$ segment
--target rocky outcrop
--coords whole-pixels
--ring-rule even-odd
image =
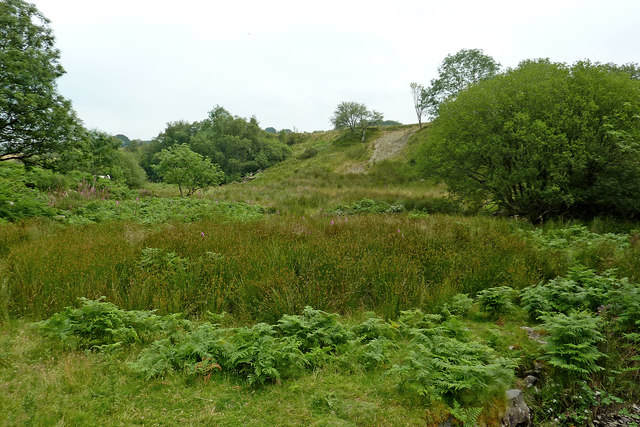
[[[501,424],[504,427],[523,427],[531,425],[531,411],[524,399],[523,391],[519,389],[511,389],[506,391],[507,402],[507,410]]]

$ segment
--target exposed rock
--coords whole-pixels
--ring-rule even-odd
[[[532,375],[529,375],[524,378],[524,382],[526,386],[526,387],[530,388],[536,385],[538,381],[538,379],[536,376]]]
[[[546,341],[543,340],[541,335],[536,332],[534,328],[529,327],[525,326],[520,327],[527,333],[529,339],[537,342],[541,344],[546,344]]]
[[[533,366],[534,368],[533,373],[534,371],[535,375],[539,375],[544,372],[544,365],[540,362],[534,362]]]
[[[626,410],[622,415],[620,410],[612,408],[611,410],[596,415],[593,420],[593,425],[597,427],[620,427],[640,424],[640,405],[636,404],[633,404],[626,408]]]
[[[501,424],[504,427],[529,426],[531,425],[531,413],[530,409],[524,400],[524,395],[521,389],[511,389],[506,391],[506,396],[508,401],[507,406],[507,410]]]

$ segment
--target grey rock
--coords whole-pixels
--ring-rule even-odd
[[[529,339],[537,342],[541,344],[546,344],[546,341],[542,339],[542,335],[539,334],[534,328],[525,326],[523,326],[519,327],[526,332]]]
[[[506,397],[508,401],[507,406],[507,410],[501,424],[504,427],[529,426],[531,425],[531,413],[530,409],[524,400],[524,394],[522,390],[518,389],[511,389],[506,391]]]
[[[536,385],[538,381],[538,379],[536,376],[532,375],[528,375],[528,376],[524,378],[524,382],[526,386],[526,387],[530,388]]]

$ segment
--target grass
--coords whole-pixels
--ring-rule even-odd
[[[318,215],[311,217],[272,215],[264,219],[241,222],[198,221],[190,223],[174,222],[156,226],[149,226],[128,222],[112,222],[69,227],[45,222],[26,223],[5,226],[3,250],[6,254],[3,269],[7,282],[7,311],[13,315],[41,318],[72,304],[77,297],[96,298],[103,295],[118,305],[130,309],[157,309],[163,313],[179,311],[194,314],[226,311],[252,321],[275,320],[285,313],[299,312],[306,304],[332,312],[346,313],[363,310],[374,310],[385,317],[394,317],[400,310],[417,307],[432,310],[457,292],[474,293],[488,287],[506,285],[521,288],[562,273],[566,266],[539,250],[521,236],[511,232],[510,222],[490,218],[435,215],[421,218],[410,218],[404,215],[388,216],[366,215],[344,217]],[[156,248],[158,256],[151,267],[142,263],[144,248]]]
[[[1,326],[0,348],[4,356],[1,360],[12,369],[0,367],[0,425],[112,425],[116,424],[187,425],[213,424],[220,425],[423,425],[424,409],[406,404],[395,392],[393,384],[377,375],[362,372],[346,373],[333,367],[321,369],[279,385],[256,389],[247,387],[233,379],[222,378],[209,381],[189,380],[178,374],[171,374],[163,378],[146,381],[131,375],[124,362],[134,357],[135,349],[112,356],[91,353],[63,351],[33,333],[25,323],[15,321]]]
[[[459,292],[474,297],[484,289],[505,286],[522,289],[564,274],[577,263],[601,272],[615,267],[617,276],[640,282],[640,246],[636,224],[597,219],[589,223],[555,221],[537,228],[521,220],[469,214],[465,207],[448,200],[444,186],[420,179],[412,156],[428,132],[428,126],[413,135],[400,155],[369,166],[366,162],[373,150],[372,141],[391,129],[373,129],[364,145],[353,135],[337,132],[311,133],[292,146],[292,157],[258,174],[253,180],[216,187],[189,199],[178,199],[175,187],[151,183],[138,200],[105,200],[63,199],[52,201],[58,220],[39,218],[0,225],[0,425],[102,424],[337,425],[433,425],[447,418],[452,403],[429,402],[398,387],[397,378],[383,373],[422,352],[406,338],[377,369],[369,370],[344,356],[268,386],[250,387],[235,375],[222,375],[207,379],[171,372],[148,381],[132,374],[127,364],[136,360],[144,345],[137,343],[110,353],[70,350],[54,340],[44,338],[28,325],[76,304],[78,296],[94,299],[103,296],[123,309],[156,310],[159,315],[181,312],[197,324],[208,319],[232,327],[275,322],[285,314],[299,314],[306,305],[340,315],[350,326],[362,321],[367,311],[396,322],[404,310],[417,309],[436,314]],[[544,352],[520,327],[531,322],[520,307],[495,319],[479,311],[477,303],[463,325],[471,335],[501,354],[517,359],[517,376],[522,376]],[[607,372],[619,370],[622,365],[637,370],[637,353],[608,349]],[[484,400],[481,423],[496,425],[505,405],[497,394]],[[621,395],[603,375],[592,380],[593,389],[610,387],[626,399],[637,399],[638,392],[632,384]],[[532,400],[541,407],[554,400],[552,378]],[[623,338],[606,345],[633,350]]]
[[[367,142],[362,144],[358,135],[335,131],[308,134],[302,142],[292,146],[292,155],[284,161],[261,172],[251,181],[231,184],[211,189],[204,193],[205,198],[234,202],[239,201],[256,204],[284,213],[306,215],[315,213],[320,209],[330,209],[341,204],[350,204],[365,197],[389,203],[400,202],[421,205],[432,199],[446,197],[446,189],[442,185],[429,181],[420,180],[413,161],[407,163],[406,158],[411,158],[417,146],[426,134],[426,128],[414,134],[399,157],[388,159],[366,167],[363,173],[349,172],[354,164],[365,163],[373,151],[373,140],[396,127],[375,129],[368,133]],[[174,197],[178,195],[176,188],[162,184],[150,184],[148,188],[152,194],[162,197]],[[311,149],[317,152],[313,157],[301,159],[303,153]]]

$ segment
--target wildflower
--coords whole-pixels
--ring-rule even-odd
[[[204,232],[200,231],[202,232],[200,233],[202,237],[206,237],[205,236]]]
[[[116,206],[119,206],[119,202],[120,201],[116,200]]]
[[[280,214],[279,210],[275,212],[277,213],[275,214],[279,215]]]
[[[136,203],[140,202],[139,201],[139,197],[136,197]]]
[[[331,220],[331,225],[334,225],[334,220]]]
[[[345,224],[347,222],[347,218],[345,216],[344,221],[345,219]]]

